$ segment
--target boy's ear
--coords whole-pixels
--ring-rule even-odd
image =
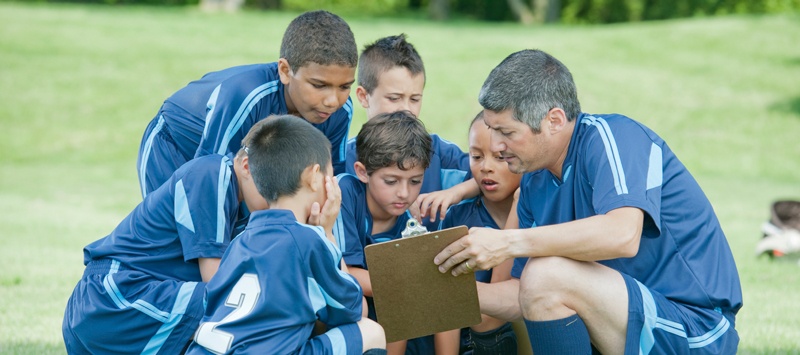
[[[280,58],[278,61],[278,72],[281,82],[285,85],[289,83],[290,78],[292,75],[292,70],[288,62],[285,58]]]
[[[239,159],[235,159],[234,164],[238,164],[241,168],[241,172],[244,176],[237,176],[238,179],[246,178],[252,180],[252,176],[249,165],[249,158],[246,154],[244,154],[237,158]]]
[[[354,164],[354,169],[359,180],[363,183],[368,183],[369,179],[369,177],[365,167],[363,163],[356,161]]]
[[[307,186],[313,193],[320,189],[324,186],[324,174],[321,173],[321,168],[319,164],[315,164],[312,166],[310,166],[303,170],[302,178],[303,184]]]
[[[368,94],[365,88],[364,87],[359,85],[356,89],[356,96],[358,100],[363,108],[368,109],[369,107],[369,103],[367,99]]]

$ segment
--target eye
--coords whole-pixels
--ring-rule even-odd
[[[410,182],[413,185],[418,185],[422,183],[421,179],[411,179]]]
[[[349,85],[343,85],[340,87],[342,90],[346,90],[347,91],[351,90],[351,85],[347,84]]]
[[[493,158],[496,158],[494,159],[500,162],[505,162],[505,160],[501,155],[497,155]]]
[[[471,159],[475,161],[477,161],[483,158],[482,157],[481,155],[471,155]]]
[[[317,89],[321,89],[325,88],[326,85],[317,83],[312,83],[312,86]]]
[[[502,136],[506,137],[510,136],[513,132],[509,132],[505,131],[504,133],[504,131],[500,131],[501,135],[504,135]]]
[[[421,98],[411,98],[411,101],[415,103],[417,103],[421,101]]]
[[[399,97],[395,97],[391,96],[392,97],[387,97],[387,100],[391,102],[396,102],[400,100],[400,98]]]
[[[389,179],[384,179],[384,183],[387,185],[393,185],[397,183],[397,180]]]

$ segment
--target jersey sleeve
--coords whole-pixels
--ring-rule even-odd
[[[276,80],[265,83],[251,82],[243,82],[239,80],[229,79],[217,86],[210,96],[208,102],[204,130],[195,157],[212,154],[229,155],[236,152],[240,149],[242,140],[252,126],[257,122],[273,113],[269,100],[264,98],[278,91],[278,81]]]
[[[438,142],[438,155],[440,159],[441,167],[441,175],[442,189],[447,189],[467,180],[472,178],[470,171],[468,154],[464,152],[455,144],[442,138],[434,133],[431,137]]]
[[[175,181],[174,191],[174,216],[180,241],[183,249],[184,260],[188,261],[199,258],[220,258],[230,242],[238,208],[238,189],[234,180],[231,160],[223,156],[214,156],[196,161],[187,174]]]
[[[330,117],[324,124],[326,127],[322,130],[330,142],[331,146],[332,163],[335,175],[341,174],[346,172],[347,148],[348,139],[347,138],[352,120],[352,116],[353,108],[351,99],[348,98],[345,104]]]
[[[338,177],[338,181],[342,192],[342,201],[339,215],[334,225],[333,232],[335,238],[343,253],[343,257],[347,265],[366,269],[366,264],[364,250],[366,242],[366,237],[361,235],[358,229],[359,217],[357,212],[359,207],[366,208],[366,206],[359,206],[364,203],[359,192],[358,185],[360,182],[354,175],[344,174]]]
[[[585,144],[582,149],[585,178],[593,185],[592,202],[596,214],[604,214],[612,210],[623,207],[635,207],[644,211],[660,230],[660,191],[662,171],[662,150],[637,123],[629,119],[609,121],[604,118],[589,116],[582,120],[582,124],[589,125]]]
[[[357,322],[361,318],[363,293],[356,279],[339,268],[342,257],[341,251],[325,237],[324,232],[320,229],[314,229],[317,233],[316,241],[311,244],[310,257],[305,261],[309,264],[310,274],[308,278],[309,295],[319,320],[332,327],[344,324]]]

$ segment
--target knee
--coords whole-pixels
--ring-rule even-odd
[[[384,329],[376,322],[368,318],[363,318],[357,323],[361,332],[362,336],[363,347],[362,352],[365,352],[370,349],[386,349],[386,341]]]
[[[519,299],[523,315],[527,319],[531,319],[531,315],[538,311],[550,309],[564,304],[564,300],[569,292],[575,274],[577,261],[561,257],[530,258],[524,269],[520,279],[520,290]]]

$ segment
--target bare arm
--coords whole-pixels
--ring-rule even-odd
[[[217,271],[219,267],[220,262],[221,258],[199,258],[198,261],[199,268],[201,275],[202,281],[208,283]]]
[[[369,274],[368,270],[363,269],[358,267],[349,267],[349,272],[359,283],[362,289],[364,296],[371,297],[373,296]]]
[[[527,257],[560,256],[582,261],[593,261],[635,256],[638,251],[644,217],[644,213],[636,207],[622,207],[603,214],[560,224],[513,230],[495,230],[484,228],[472,228],[468,235],[446,247],[434,260],[441,272],[451,271],[455,276],[469,272],[463,262],[468,261],[479,269],[489,269],[513,257]]]

